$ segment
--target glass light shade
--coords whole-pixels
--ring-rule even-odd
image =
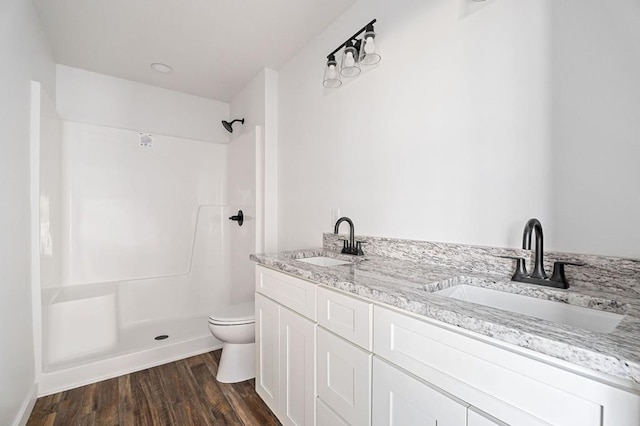
[[[379,54],[377,44],[375,40],[376,35],[372,27],[365,32],[362,42],[360,50],[360,55],[359,59],[361,64],[368,65],[373,65],[379,63],[381,59],[381,55]]]
[[[353,77],[359,74],[361,71],[359,63],[359,58],[358,51],[350,40],[345,46],[344,53],[342,57],[342,61],[341,74],[346,77]]]
[[[326,65],[324,74],[323,85],[328,88],[336,88],[341,86],[342,82],[340,78],[340,70],[334,56],[332,54],[328,60]]]

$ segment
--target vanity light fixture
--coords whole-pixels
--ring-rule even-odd
[[[323,85],[328,88],[336,88],[341,86],[342,82],[340,75],[344,77],[354,77],[361,73],[361,65],[374,65],[380,62],[381,58],[375,38],[376,34],[374,30],[374,24],[378,21],[375,18],[334,50],[327,57],[327,61],[324,74]],[[341,61],[341,65],[339,68],[336,59],[336,53],[343,49]],[[357,38],[364,32],[362,39]]]
[[[343,55],[342,60],[341,74],[346,77],[354,77],[358,75],[361,71],[359,63],[358,49],[356,48],[356,44],[359,41],[350,40],[346,42]]]
[[[328,88],[336,88],[341,86],[342,82],[340,78],[340,71],[334,54],[328,56],[328,58],[325,70],[323,85]]]
[[[375,33],[373,24],[367,25],[362,41],[360,52],[360,63],[364,65],[374,65],[380,62],[381,57],[378,51],[377,45],[375,41],[376,34]]]

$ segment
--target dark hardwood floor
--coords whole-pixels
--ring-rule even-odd
[[[254,380],[233,384],[218,383],[215,379],[221,351],[212,352],[63,392],[38,399],[27,425],[177,425],[181,426],[196,425],[279,425],[278,420],[255,392]]]

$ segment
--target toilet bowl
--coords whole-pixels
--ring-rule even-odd
[[[247,380],[255,377],[255,322],[254,301],[220,308],[209,315],[208,326],[213,336],[223,343],[222,353],[216,379],[223,383],[234,383]]]

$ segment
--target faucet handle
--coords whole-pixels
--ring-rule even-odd
[[[341,238],[340,241],[343,241],[343,244],[342,253],[348,253],[349,251],[349,241],[350,240]]]
[[[356,249],[355,251],[358,256],[364,255],[364,253],[362,249],[362,244],[366,244],[366,241],[357,241],[356,244]]]
[[[517,260],[516,266],[516,270],[512,276],[512,280],[516,281],[519,279],[526,278],[528,275],[525,264],[526,260],[524,257],[516,256],[500,255],[496,257]]]
[[[569,288],[569,284],[566,278],[565,273],[565,265],[576,266],[582,267],[586,265],[583,263],[572,262],[562,261],[556,261],[554,263],[552,275],[550,279],[552,281],[564,284],[564,288]]]

